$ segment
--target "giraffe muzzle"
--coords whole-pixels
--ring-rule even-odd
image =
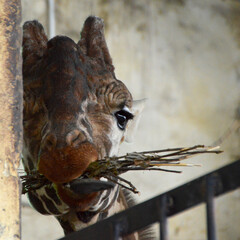
[[[98,160],[98,153],[95,147],[92,143],[88,142],[84,142],[76,147],[70,146],[66,146],[62,148],[45,148],[41,151],[39,160],[38,165],[38,169],[39,173],[43,174],[47,179],[54,183],[59,183],[57,184],[65,183],[69,182],[81,176],[91,162]]]

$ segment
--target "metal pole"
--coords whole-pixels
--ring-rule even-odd
[[[22,68],[20,52],[22,38],[20,25],[21,19],[21,0],[0,0],[0,84],[0,146],[0,226],[0,240],[15,240],[20,239],[20,196],[19,183],[17,169],[19,165],[22,139],[22,83],[21,70]]]
[[[159,220],[160,224],[160,239],[162,240],[166,240],[168,239],[167,232],[167,218],[166,214],[167,210],[167,195],[165,194],[163,195],[162,196],[160,200],[160,222]]]
[[[121,236],[120,234],[121,232],[121,224],[120,223],[116,223],[114,226],[113,236],[110,238],[114,240],[119,240]]]
[[[217,240],[216,235],[215,221],[214,214],[214,194],[215,184],[215,180],[214,176],[211,176],[211,175],[207,177],[206,182],[206,204],[207,222],[207,232],[208,240]]]
[[[48,23],[49,27],[49,38],[53,38],[56,34],[55,33],[55,0],[48,0],[48,15],[49,25]]]

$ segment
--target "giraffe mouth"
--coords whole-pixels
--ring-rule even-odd
[[[84,142],[76,148],[71,146],[66,146],[60,149],[43,147],[40,153],[38,165],[38,171],[46,177],[50,182],[54,183],[59,197],[67,204],[72,207],[77,207],[81,209],[85,209],[87,203],[93,201],[95,197],[99,195],[101,191],[107,190],[112,188],[115,186],[113,183],[99,180],[100,179],[91,178],[89,179],[82,176],[86,170],[90,163],[98,160],[98,153],[95,146],[89,142]]]

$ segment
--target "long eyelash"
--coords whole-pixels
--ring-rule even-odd
[[[117,112],[120,114],[126,116],[127,119],[129,120],[134,118],[134,115],[133,114],[129,112],[124,110],[121,110]]]
[[[121,109],[121,110],[128,113],[129,114],[130,114],[133,116],[129,119],[133,119],[134,117],[134,116],[126,105]]]

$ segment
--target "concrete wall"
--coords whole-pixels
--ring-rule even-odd
[[[240,103],[240,2],[231,0],[222,1],[218,0],[124,0],[56,0],[56,34],[67,35],[77,41],[84,19],[89,15],[97,15],[105,19],[106,31],[106,37],[116,69],[116,76],[126,84],[132,93],[135,99],[148,98],[146,106],[133,144],[123,144],[122,152],[159,149],[168,147],[191,146],[195,144],[211,145],[229,127],[235,118],[235,112]],[[136,196],[141,201],[147,199],[239,158],[239,150],[240,142],[239,131],[235,131],[222,145],[224,153],[220,155],[207,155],[187,161],[194,163],[201,163],[203,167],[195,168],[184,168],[182,174],[160,173],[129,173],[125,175],[141,192],[140,197]],[[240,220],[240,190],[216,199],[217,222],[218,239],[230,239],[237,240],[240,236],[239,224]],[[170,219],[170,239],[178,240],[183,239],[205,239],[206,232],[205,221],[205,207],[201,205],[188,212]],[[55,235],[50,235],[50,229],[45,230],[48,237],[41,236],[37,238],[37,228],[33,227],[34,222],[43,219],[45,226],[49,227],[48,218],[35,213],[36,217],[31,217],[32,211],[27,208],[23,208],[23,240],[31,239],[34,233],[34,239],[53,239],[62,234],[57,224],[50,228]],[[38,19],[47,27],[47,2],[43,0],[22,0],[23,20]]]

